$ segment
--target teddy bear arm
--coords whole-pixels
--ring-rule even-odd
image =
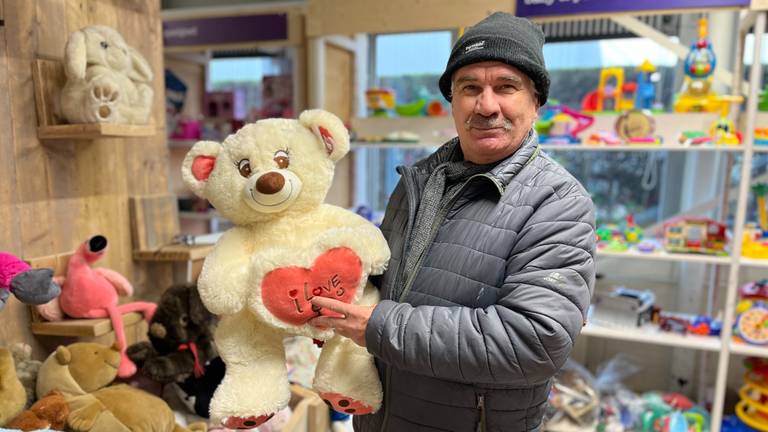
[[[198,283],[198,288],[201,300],[207,309],[212,313],[218,315],[228,315],[236,313],[244,307],[247,295],[251,258],[246,249],[245,245],[237,235],[227,232],[219,241],[214,249],[206,259]]]
[[[67,422],[72,429],[76,431],[88,431],[92,429],[98,417],[103,413],[108,413],[107,408],[97,399],[91,395],[83,395],[68,400],[70,407],[70,412],[67,418]]]
[[[388,263],[390,256],[389,248],[385,239],[380,231],[374,226],[366,222],[340,228],[331,229],[322,234],[317,243],[322,249],[326,250],[335,247],[349,247],[358,254],[365,265],[364,271],[370,275],[375,275],[383,273]]]
[[[168,383],[173,382],[192,373],[194,369],[194,362],[192,356],[187,352],[175,352],[165,356],[161,356],[153,358],[147,361],[144,367],[150,377],[160,382],[164,382]]]
[[[156,357],[158,354],[150,342],[144,341],[132,345],[128,347],[127,352],[128,357],[139,367],[145,362],[150,359]]]

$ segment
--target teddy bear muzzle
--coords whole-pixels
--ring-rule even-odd
[[[281,211],[291,206],[298,196],[301,190],[302,184],[298,177],[288,170],[271,170],[258,175],[254,175],[249,178],[246,187],[244,197],[247,204],[255,210],[264,213],[273,213]]]

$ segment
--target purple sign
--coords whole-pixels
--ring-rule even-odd
[[[600,13],[625,12],[665,9],[713,8],[724,7],[740,7],[749,6],[751,0],[666,0],[662,2],[655,0],[523,0],[517,0],[516,15],[524,17],[540,17],[558,15],[570,15]]]
[[[171,47],[241,43],[259,41],[287,40],[288,30],[287,13],[244,16],[217,17],[163,22],[163,39],[165,47]]]

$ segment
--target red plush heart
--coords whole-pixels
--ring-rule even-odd
[[[315,296],[327,297],[350,303],[354,298],[362,276],[362,262],[355,252],[348,248],[340,247],[329,250],[318,257],[310,269],[302,267],[284,267],[273,270],[266,274],[262,282],[262,300],[266,308],[277,318],[292,325],[301,325],[310,319],[320,314],[312,305],[309,300]]]

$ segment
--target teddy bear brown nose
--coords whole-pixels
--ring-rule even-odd
[[[279,192],[283,187],[285,183],[285,180],[282,174],[275,172],[269,172],[259,177],[256,183],[256,188],[259,193],[267,195],[273,194]]]

